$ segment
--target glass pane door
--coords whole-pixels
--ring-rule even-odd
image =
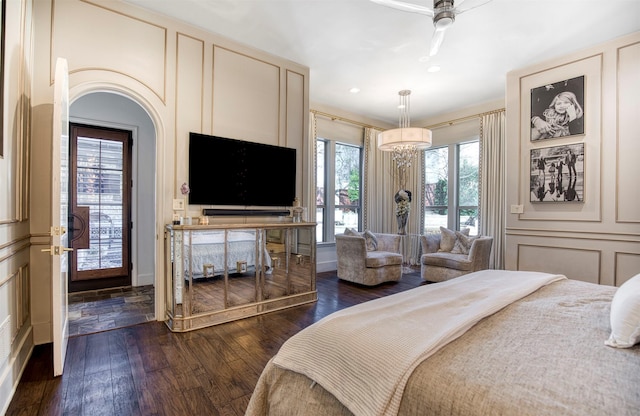
[[[90,245],[89,249],[78,249],[78,260],[77,267],[78,271],[114,268],[119,268],[123,266],[122,250],[123,246],[122,236],[123,202],[123,143],[106,140],[89,138],[78,138],[77,145],[77,205],[89,207],[90,217],[89,237]]]

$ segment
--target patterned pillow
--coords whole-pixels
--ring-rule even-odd
[[[363,233],[363,235],[365,239],[366,250],[369,251],[376,251],[377,249],[378,244],[376,236],[371,232],[371,231],[367,230]]]
[[[361,234],[354,229],[350,228],[346,228],[344,232],[344,235],[351,236],[361,236]]]
[[[365,240],[366,251],[376,251],[378,244],[376,236],[372,232],[368,230],[362,233],[361,233],[354,229],[350,228],[346,228],[343,234],[345,235],[363,237]]]
[[[460,232],[456,231],[455,234],[457,238],[451,253],[460,254],[469,254],[470,249],[473,243],[479,236],[470,237]]]
[[[456,231],[450,230],[446,228],[441,226],[440,228],[441,234],[440,247],[438,251],[441,252],[450,252],[453,250],[455,243],[457,239],[456,235]],[[461,233],[468,237],[470,229],[466,228],[461,231]]]

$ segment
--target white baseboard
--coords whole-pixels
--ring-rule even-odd
[[[151,274],[138,274],[135,280],[135,282],[133,282],[133,286],[139,286],[154,285],[155,283],[155,276],[152,272]]]
[[[335,260],[330,260],[332,261],[321,262],[317,262],[316,265],[316,271],[317,273],[324,272],[333,271],[337,270],[337,261]]]
[[[0,367],[0,414],[4,415],[6,412],[18,386],[20,380],[30,358],[34,347],[31,330],[27,329],[20,337],[14,340],[12,347],[13,351],[10,356]]]

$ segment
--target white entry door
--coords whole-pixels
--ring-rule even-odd
[[[69,152],[69,109],[68,86],[68,73],[67,60],[58,57],[56,64],[54,87],[54,96],[51,162],[52,166],[51,177],[51,244],[50,251],[52,263],[51,271],[52,287],[52,308],[54,368],[54,376],[58,376],[63,373],[68,341],[68,250],[68,236],[67,232],[68,216]]]

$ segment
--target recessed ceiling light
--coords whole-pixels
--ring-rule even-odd
[[[432,65],[427,68],[427,72],[433,73],[438,72],[441,70],[441,67],[437,65]]]
[[[354,87],[349,90],[350,93],[355,93],[353,94],[360,92],[360,89],[356,87]]]

